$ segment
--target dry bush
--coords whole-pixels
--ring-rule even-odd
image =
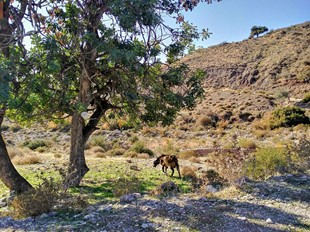
[[[198,157],[197,151],[196,153],[194,150],[184,150],[186,151],[181,151],[178,155],[179,158],[184,159],[190,159],[192,157]]]
[[[237,179],[241,177],[244,173],[243,166],[246,161],[249,157],[249,154],[241,150],[235,150],[234,152],[228,153],[216,152],[209,154],[207,161],[208,166],[210,166],[214,168],[218,172],[221,177],[227,180],[231,183],[232,183]]]
[[[166,139],[165,141],[164,139],[163,145],[160,147],[159,152],[163,154],[169,155],[173,155],[178,153],[179,151],[176,145],[172,140],[173,139]]]
[[[126,150],[125,149],[117,148],[118,149],[113,149],[106,152],[105,154],[108,156],[122,156],[124,154]]]
[[[139,153],[139,155],[138,153],[136,157],[139,159],[149,159],[150,157],[150,155],[146,153]]]
[[[105,151],[102,147],[98,146],[94,146],[96,147],[91,147],[93,148],[89,149],[95,153],[104,153]]]
[[[8,147],[7,149],[9,156],[11,159],[11,160],[15,157],[22,157],[23,155],[22,150],[18,148],[16,148]]]
[[[194,163],[200,163],[200,159],[197,157],[190,157],[188,160]]]
[[[263,130],[257,129],[259,130],[254,129],[253,131],[252,129],[252,133],[257,137],[255,138],[259,138],[258,139],[267,137],[269,135],[268,132],[269,131]]]
[[[22,194],[15,197],[9,204],[9,206],[15,218],[22,218],[32,216],[37,216],[46,213],[51,212],[56,204],[59,197],[59,193],[61,188],[61,186],[52,179],[44,179],[42,184],[41,184],[35,189]]]
[[[240,138],[238,141],[238,143],[239,147],[243,148],[254,149],[257,147],[256,142],[254,140],[246,138]]]
[[[137,158],[138,154],[137,152],[133,151],[126,151],[123,156],[126,157],[133,158]]]
[[[98,146],[104,149],[105,150],[106,150],[110,149],[110,145],[106,142],[106,137],[102,135],[95,135],[91,137],[88,141],[85,146],[85,149],[89,149],[93,147],[98,147]]]
[[[182,167],[181,171],[181,175],[183,179],[188,179],[193,181],[197,180],[197,176],[193,168],[192,168],[188,166],[183,166],[185,167]]]
[[[172,181],[168,181],[161,184],[151,191],[150,194],[154,196],[165,197],[169,196],[173,196],[177,194],[180,190],[178,186],[173,182]]]
[[[217,127],[222,129],[226,129],[229,123],[229,122],[225,120],[222,120],[217,123]]]
[[[66,192],[61,183],[62,182],[57,182],[52,178],[46,178],[38,177],[42,179],[42,183],[34,189],[20,195],[15,196],[11,202],[9,202],[9,207],[14,218],[21,218],[37,216],[46,213],[50,212],[56,209],[65,210],[78,210],[80,211],[88,206],[87,202],[82,196],[75,197]]]
[[[199,124],[204,127],[206,128],[207,127],[216,127],[217,123],[219,119],[219,118],[216,114],[212,112],[208,112],[205,116],[202,116],[199,120]]]
[[[269,123],[271,116],[271,114],[266,114],[263,118],[254,120],[252,124],[252,126],[254,129],[263,131],[270,130],[270,126]]]
[[[41,161],[40,157],[36,154],[29,154],[31,155],[15,156],[12,160],[12,162],[17,165],[24,165],[37,164],[41,163]]]
[[[96,154],[95,152],[95,157],[98,158],[106,158],[106,154],[101,152],[97,152]]]

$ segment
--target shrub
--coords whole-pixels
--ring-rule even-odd
[[[26,192],[20,195],[15,196],[12,201],[9,202],[9,206],[10,210],[15,218],[21,218],[37,216],[46,213],[50,212],[54,210],[78,210],[80,211],[88,206],[87,201],[80,196],[75,197],[68,193],[63,187],[61,181],[57,182],[52,178],[45,178],[39,177],[43,182],[34,189]]]
[[[180,192],[180,190],[178,186],[173,182],[172,181],[168,181],[161,184],[151,191],[151,195],[159,196],[160,197],[164,197],[173,196]]]
[[[289,97],[289,91],[285,89],[277,89],[275,92],[275,97],[276,99],[287,98]]]
[[[32,140],[30,141],[25,141],[23,144],[23,146],[27,147],[32,150],[34,150],[40,147],[47,147],[48,145],[48,143],[46,141],[42,140]]]
[[[270,128],[273,129],[280,127],[287,127],[294,126],[300,124],[309,124],[310,122],[310,121],[309,117],[305,115],[305,111],[302,109],[298,107],[294,106],[290,106],[288,107],[284,107],[284,108],[273,111],[270,120]]]
[[[101,135],[94,135],[96,136],[92,136],[88,142],[87,141],[86,148],[95,147],[93,146],[98,146],[106,150],[108,150],[108,143],[107,145],[105,136]]]
[[[152,157],[156,156],[155,155],[153,151],[148,148],[146,148],[144,143],[142,141],[139,141],[135,142],[129,150],[132,151],[134,151],[138,153],[146,153],[150,155]]]
[[[19,157],[23,156],[23,154],[21,150],[17,148],[8,147],[8,149],[7,147],[8,153],[9,155],[11,160],[15,157]]]
[[[240,150],[242,151],[234,150],[236,151],[226,152],[220,152],[222,151],[212,153],[208,155],[207,160],[208,167],[212,167],[217,171],[220,176],[231,183],[232,183],[243,175],[243,171],[242,167],[250,155],[244,151]]]
[[[251,139],[244,138],[240,138],[238,142],[239,147],[243,148],[247,148],[252,149],[256,148],[256,144],[255,141],[254,141]]]
[[[1,129],[1,131],[8,131],[10,129],[9,125],[5,124],[2,124]]]
[[[192,170],[194,169],[188,166],[184,166],[181,171],[181,175],[183,179],[188,180],[186,179],[193,180],[191,181],[197,180],[197,176],[194,170]]]
[[[255,179],[265,179],[270,176],[279,173],[284,173],[288,170],[289,166],[289,155],[286,149],[278,147],[264,147],[266,148],[261,148],[257,150],[252,158],[245,164],[244,168],[247,176],[248,176]]]
[[[13,132],[17,132],[22,129],[22,127],[18,125],[12,125],[14,126],[10,126],[12,127],[10,128]]]
[[[111,156],[122,156],[125,152],[125,150],[123,149],[111,149],[113,150],[109,150],[107,153],[106,151],[106,155]]]
[[[310,101],[310,92],[306,94],[305,95],[302,101],[304,103],[309,103]]]
[[[13,213],[14,217],[18,218],[22,218],[32,216],[37,216],[46,213],[51,212],[53,208],[56,204],[59,197],[59,193],[61,188],[60,184],[56,183],[53,179],[44,179],[43,183],[38,186],[35,190],[31,190],[15,197],[9,205]]]
[[[292,162],[297,171],[301,171],[301,172],[305,171],[310,170],[310,155],[309,157],[310,151],[310,141],[306,139],[301,139],[298,144],[294,146],[291,150],[292,150],[292,160],[295,162]]]
[[[15,156],[13,160],[12,160],[14,164],[20,165],[24,165],[37,164],[41,163],[41,159],[35,154],[29,154],[31,155]]]
[[[199,120],[199,124],[204,127],[210,127],[208,126],[215,127],[216,127],[217,123],[219,119],[219,118],[216,114],[212,112],[208,112],[206,115],[206,116],[201,117]]]

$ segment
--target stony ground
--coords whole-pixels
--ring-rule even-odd
[[[228,196],[224,199],[215,197],[203,197],[198,194],[183,194],[162,198],[157,198],[139,194],[132,194],[121,197],[119,201],[111,202],[104,202],[90,206],[79,214],[54,212],[36,217],[22,220],[15,220],[10,217],[0,218],[0,231],[124,231],[238,231],[310,231],[310,175],[303,175],[290,175],[273,177],[264,182],[253,182],[245,179],[241,186],[242,190],[235,196]]]

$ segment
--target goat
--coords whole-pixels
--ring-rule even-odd
[[[178,172],[179,176],[180,179],[181,177],[178,161],[177,157],[174,155],[160,155],[153,163],[155,168],[158,164],[161,164],[162,166],[162,170],[167,176],[167,170],[169,166],[172,171],[171,177],[174,173],[174,168],[176,168]]]

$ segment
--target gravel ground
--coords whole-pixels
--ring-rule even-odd
[[[118,202],[97,204],[89,207],[79,214],[54,212],[36,217],[22,220],[15,220],[10,217],[0,218],[0,231],[119,231],[129,232],[134,231],[249,231],[310,231],[310,175],[287,175],[274,177],[262,182],[253,182],[249,180],[242,184],[242,194],[228,199],[207,198],[192,194],[181,194],[174,196],[160,199],[137,193],[123,196]]]

